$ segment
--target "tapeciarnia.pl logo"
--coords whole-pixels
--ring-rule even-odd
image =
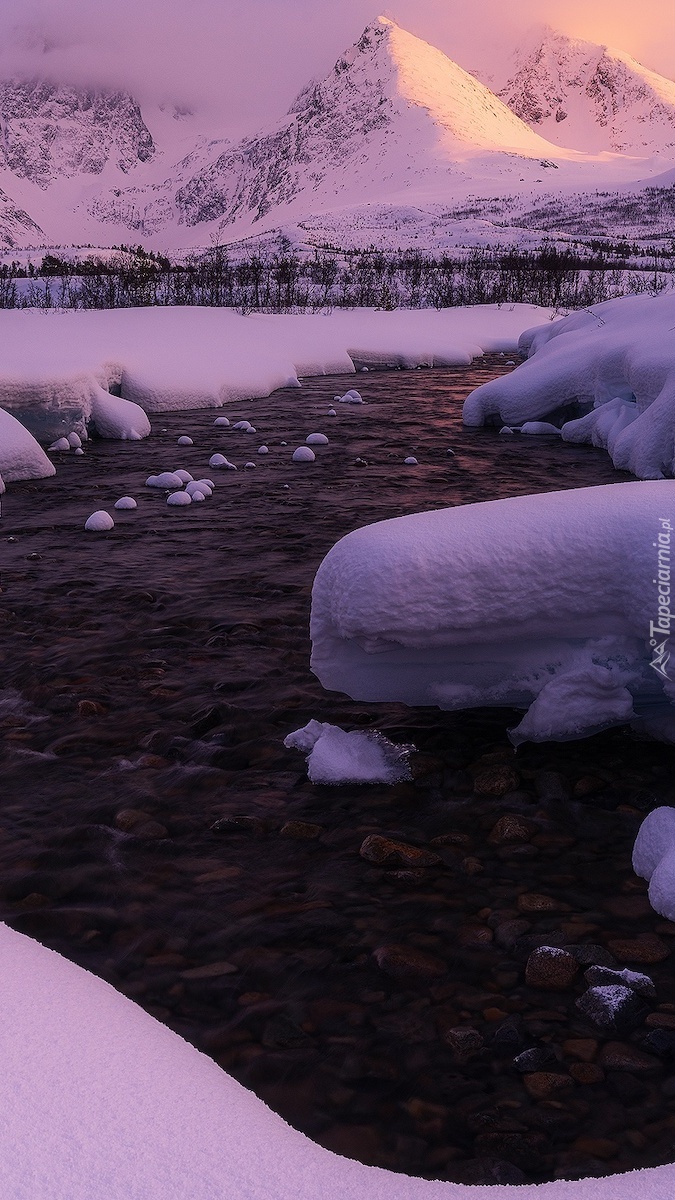
[[[669,518],[659,518],[660,527],[657,542],[652,544],[657,551],[657,577],[652,581],[657,587],[658,608],[657,622],[650,621],[650,645],[652,649],[652,659],[649,665],[665,680],[670,680],[667,668],[670,657],[668,646],[671,622],[675,619],[675,615],[671,611],[671,544],[673,528]]]

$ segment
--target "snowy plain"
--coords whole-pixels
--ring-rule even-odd
[[[86,439],[88,426],[104,437],[138,440],[150,434],[147,413],[219,407],[299,384],[302,375],[353,374],[358,367],[401,367],[466,365],[486,351],[514,352],[523,331],[534,323],[551,320],[552,311],[528,305],[488,306],[443,310],[355,310],[306,315],[240,315],[228,309],[190,308],[154,308],[76,312],[0,311],[0,339],[4,348],[0,370],[0,408],[23,423],[39,441],[50,442],[73,431]],[[0,470],[6,481],[53,474],[53,468],[36,443],[29,454],[32,439],[23,435],[19,454],[19,432],[0,437]]]
[[[8,1200],[177,1200],[398,1200],[592,1200],[671,1200],[675,1186],[675,1165],[610,1177],[519,1186],[466,1186],[414,1178],[359,1164],[323,1149],[292,1128],[211,1061],[104,982],[23,935],[0,924],[0,953],[4,982],[0,994],[0,1039],[3,1061],[0,1088],[4,1116],[0,1133],[2,1195]]]

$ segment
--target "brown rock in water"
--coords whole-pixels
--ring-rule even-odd
[[[587,1063],[591,1062],[595,1057],[598,1051],[599,1043],[596,1039],[586,1038],[582,1039],[569,1039],[563,1042],[562,1049],[564,1054],[581,1060]]]
[[[569,1070],[570,1076],[577,1082],[584,1085],[593,1085],[602,1082],[605,1078],[605,1074],[601,1067],[594,1063],[582,1062],[577,1062],[570,1065]]]
[[[77,705],[77,713],[79,717],[87,718],[105,715],[106,711],[103,705],[95,701],[89,700],[80,700]]]
[[[359,853],[366,861],[380,865],[402,866],[414,868],[437,865],[442,861],[435,852],[378,835],[370,835],[363,840]]]
[[[664,961],[671,954],[671,949],[657,934],[645,933],[633,939],[619,939],[608,942],[608,948],[615,958],[621,962],[632,962],[642,964],[658,963]]]
[[[501,845],[511,843],[528,842],[537,827],[516,814],[505,814],[496,823],[488,837],[488,842],[495,845]]]
[[[388,943],[374,949],[373,954],[380,969],[395,978],[427,980],[439,977],[446,974],[448,969],[445,962],[415,947],[396,943]]]
[[[579,967],[572,955],[562,948],[543,946],[533,951],[528,958],[526,968],[526,982],[530,987],[548,990],[565,990],[572,985],[579,971]]]
[[[497,764],[480,769],[474,777],[474,791],[480,795],[500,797],[517,789],[520,782],[520,776],[515,769],[506,764]]]
[[[557,1092],[573,1086],[573,1081],[570,1076],[551,1072],[535,1072],[523,1076],[523,1082],[529,1094],[535,1099],[541,1100],[546,1099]]]
[[[317,824],[299,821],[288,821],[282,827],[280,831],[280,836],[300,840],[314,840],[320,837],[323,830],[323,826]]]
[[[599,1056],[599,1062],[606,1070],[615,1071],[646,1072],[659,1068],[660,1064],[658,1059],[642,1052],[630,1043],[613,1041],[607,1043],[602,1049]]]
[[[483,1049],[484,1041],[480,1033],[472,1027],[460,1026],[446,1029],[442,1033],[443,1040],[453,1052],[458,1062],[466,1063]]]
[[[219,978],[223,976],[232,974],[237,972],[238,968],[231,962],[221,961],[185,970],[181,972],[181,978],[188,980],[197,980]]]
[[[581,1136],[572,1143],[571,1149],[579,1153],[603,1160],[607,1160],[616,1156],[619,1152],[620,1147],[618,1143],[610,1139],[604,1138],[596,1138],[588,1136]]]
[[[572,911],[570,905],[557,900],[550,896],[538,893],[523,893],[517,897],[517,906],[519,911],[523,913],[566,912]]]

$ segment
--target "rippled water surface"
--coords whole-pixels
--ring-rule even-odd
[[[505,734],[515,714],[495,710],[461,714],[357,703],[323,691],[309,671],[308,622],[312,576],[337,538],[363,524],[416,511],[532,492],[622,481],[603,452],[558,442],[461,428],[461,402],[471,387],[510,368],[496,356],[470,369],[359,374],[365,406],[331,405],[346,377],[320,378],[225,411],[230,419],[253,420],[257,434],[215,429],[213,410],[156,417],[151,438],[141,443],[92,442],[83,457],[59,456],[57,478],[10,485],[2,513],[0,917],[102,976],[208,1053],[311,1137],[340,1152],[409,1173],[474,1182],[514,1182],[609,1172],[672,1160],[675,1125],[674,1013],[670,956],[675,928],[652,913],[630,867],[630,846],[644,811],[673,799],[673,751],[615,731],[583,742],[512,750]],[[582,974],[563,990],[534,989],[523,976],[529,951],[541,939],[555,945],[599,947],[612,961],[650,971],[658,996],[634,1028],[609,1036],[584,1023],[574,1004],[585,988]],[[377,729],[418,747],[414,783],[384,788],[312,786],[299,753],[283,749],[283,737],[312,718]],[[183,509],[166,507],[164,494],[143,486],[146,476],[180,467],[218,482],[212,500]],[[436,865],[374,864],[358,852],[371,833],[434,850]],[[511,1064],[515,1053],[531,1046],[553,1056],[540,1073],[564,1078],[539,1096]],[[112,534],[84,534],[85,518],[127,493],[138,498],[138,511],[118,514]],[[329,434],[313,465],[291,463],[291,452],[313,430]],[[495,834],[496,823],[509,814],[524,822],[519,841]],[[206,465],[213,451],[224,452],[241,469],[215,473]],[[638,961],[616,949],[621,938],[638,942]],[[194,447],[175,445],[188,432]]]

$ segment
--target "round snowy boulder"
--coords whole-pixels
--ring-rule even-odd
[[[269,453],[269,448],[265,445],[261,445],[258,449],[258,454],[263,455],[265,455]]]
[[[195,493],[200,492],[202,499],[212,496],[212,489],[207,485],[205,481],[193,481],[188,483],[185,489],[186,493],[194,498]]]
[[[204,493],[197,489],[190,493],[191,500],[194,502],[201,502],[205,501],[206,497]]]
[[[256,468],[256,464],[254,462],[250,461],[245,463],[245,469],[254,469]]]
[[[410,465],[408,466],[418,465],[418,461],[415,456],[410,456],[404,459],[404,465]]]
[[[114,508],[118,510],[133,510],[137,508],[137,502],[133,497],[127,496],[123,496],[115,502]]]
[[[221,416],[214,421],[214,425],[218,427],[230,427],[230,422],[228,418]]]
[[[64,452],[68,451],[72,448],[67,438],[62,436],[48,447],[49,451],[55,451]]]
[[[157,476],[149,476],[146,480],[146,486],[161,489],[182,488],[184,482],[177,473],[165,472]]]
[[[177,440],[177,444],[180,446],[191,446],[194,444],[193,439],[186,435],[181,435]]]
[[[233,430],[240,431],[249,431],[252,427],[251,423],[246,420],[243,420],[236,423],[232,426]]]
[[[308,435],[305,440],[308,445],[327,445],[329,441],[328,437],[320,433],[313,433]]]
[[[332,417],[333,417],[337,416],[337,412],[334,408],[330,408],[327,413],[327,416]]]
[[[85,530],[99,532],[111,530],[114,526],[114,520],[107,511],[100,510],[93,513],[87,520],[84,526]]]
[[[55,467],[37,441],[17,419],[0,407],[0,471],[7,483],[20,480],[44,478],[56,474]]]
[[[187,484],[193,481],[193,477],[188,471],[181,469],[178,470],[173,473],[180,479],[183,484]]]
[[[80,436],[74,431],[67,435],[67,440],[71,448],[76,449],[81,448],[82,442]]]
[[[309,446],[302,446],[297,448],[292,455],[292,461],[297,462],[315,462],[315,455]]]
[[[167,500],[167,504],[171,506],[187,506],[191,504],[192,498],[186,491],[177,491],[168,496]]]

